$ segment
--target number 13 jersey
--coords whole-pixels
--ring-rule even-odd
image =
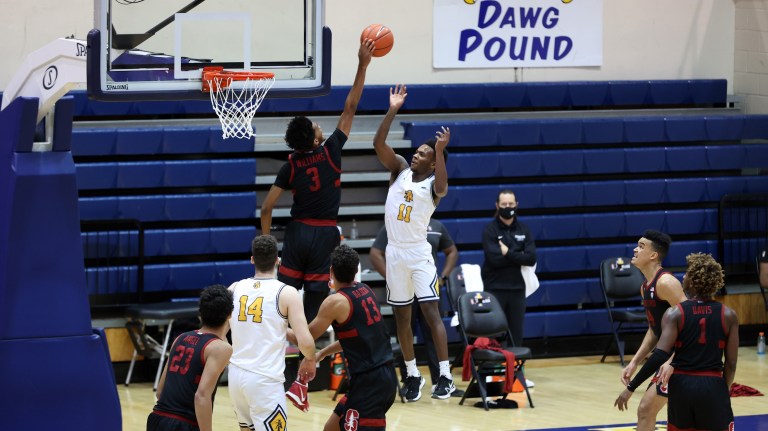
[[[230,320],[233,351],[230,363],[242,369],[280,381],[284,381],[286,336],[288,325],[287,316],[282,315],[279,308],[279,296],[285,284],[275,279],[259,279],[249,278],[236,282],[233,286],[234,309]]]
[[[409,167],[401,172],[390,186],[385,205],[385,222],[389,244],[400,245],[426,242],[428,226],[435,209],[433,193],[434,174],[419,182],[413,181],[413,171]]]

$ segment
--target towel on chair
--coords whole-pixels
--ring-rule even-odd
[[[480,265],[474,264],[462,264],[461,267],[462,271],[462,275],[464,279],[465,291],[469,292],[484,291],[484,286],[481,273],[481,269]]]
[[[504,387],[503,389],[505,393],[512,393],[515,379],[514,369],[515,359],[515,355],[511,352],[504,350],[498,341],[484,337],[478,337],[472,345],[466,346],[463,358],[462,375],[462,381],[468,381],[471,377],[471,368],[472,366],[470,361],[472,352],[477,349],[491,350],[503,353],[505,357],[506,364]]]

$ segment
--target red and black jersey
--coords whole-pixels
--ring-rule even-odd
[[[661,334],[661,321],[664,314],[670,305],[667,301],[659,298],[657,294],[656,284],[661,276],[665,274],[671,274],[661,268],[650,282],[646,280],[642,286],[642,303],[645,309],[646,315],[648,319],[650,328],[658,338]]]
[[[336,292],[347,298],[350,304],[350,314],[344,322],[340,323],[334,321],[333,326],[336,336],[339,340],[348,363],[348,369],[351,376],[360,373],[365,372],[392,361],[393,357],[390,340],[379,308],[377,299],[370,287],[362,283],[357,283],[352,286],[340,289]]]
[[[675,355],[672,363],[676,371],[704,371],[708,370],[723,371],[723,365],[722,359],[728,333],[725,326],[724,309],[722,303],[712,300],[707,301],[699,300],[687,300],[677,305],[681,312],[681,319],[678,325],[679,332],[675,346]]]
[[[162,394],[154,408],[155,413],[196,423],[194,399],[205,366],[204,351],[209,343],[220,338],[215,335],[208,333],[202,333],[196,330],[183,333],[174,341],[169,354],[168,367]],[[215,390],[211,398],[215,397]]]
[[[293,204],[291,210],[291,216],[295,219],[311,219],[336,220],[340,204],[341,192],[341,149],[348,138],[337,128],[330,137],[320,147],[308,152],[293,152],[278,172],[274,185],[286,190],[290,189],[293,193]]]

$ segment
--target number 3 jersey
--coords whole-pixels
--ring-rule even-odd
[[[259,279],[249,278],[236,282],[233,286],[234,309],[230,320],[233,351],[230,363],[242,369],[282,382],[284,378],[286,336],[288,325],[287,317],[281,314],[278,302],[280,293],[287,285],[275,279]]]
[[[429,222],[435,209],[432,188],[434,180],[434,174],[419,182],[414,182],[412,169],[408,168],[401,172],[390,186],[385,205],[385,222],[389,244],[400,245],[426,242]]]
[[[204,368],[204,351],[210,342],[220,339],[216,335],[195,330],[183,333],[173,342],[169,355],[167,372],[161,395],[154,409],[156,413],[166,416],[180,418],[196,423],[194,400]],[[215,391],[211,398],[215,397]]]
[[[374,293],[368,286],[362,283],[357,283],[352,286],[339,289],[336,293],[342,295],[347,298],[350,304],[350,312],[345,322],[333,322],[332,325],[348,362],[348,369],[351,376],[368,371],[392,361],[393,357],[390,340]]]

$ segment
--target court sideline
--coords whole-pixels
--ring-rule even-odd
[[[471,406],[480,399],[470,399],[462,406],[458,405],[459,399],[437,400],[429,398],[429,385],[425,385],[421,401],[402,405],[398,400],[390,410],[386,420],[388,429],[403,431],[422,431],[426,429],[438,429],[443,431],[536,430],[581,431],[634,431],[635,411],[640,398],[638,393],[630,401],[630,412],[620,412],[612,405],[622,388],[619,379],[620,367],[617,357],[608,357],[605,363],[600,363],[599,356],[575,357],[532,360],[526,363],[526,375],[537,383],[532,392],[535,408],[527,408],[524,392],[510,396],[522,406],[516,409],[485,410]],[[150,382],[128,386],[118,385],[122,410],[124,431],[144,431],[147,417],[155,401]],[[331,399],[332,391],[322,391],[309,393],[311,406],[309,413],[302,413],[289,404],[289,430],[321,430],[335,404]],[[755,347],[740,347],[735,382],[750,386],[765,394],[768,390],[768,364],[765,355],[757,355]],[[768,431],[768,403],[765,396],[731,398],[736,421],[735,428],[741,430]],[[217,392],[214,409],[214,429],[237,429],[227,389],[221,385]],[[464,388],[468,382],[461,382],[460,369],[453,371],[458,388]],[[658,417],[663,420],[667,413],[665,408]],[[666,430],[661,423],[656,430]]]

